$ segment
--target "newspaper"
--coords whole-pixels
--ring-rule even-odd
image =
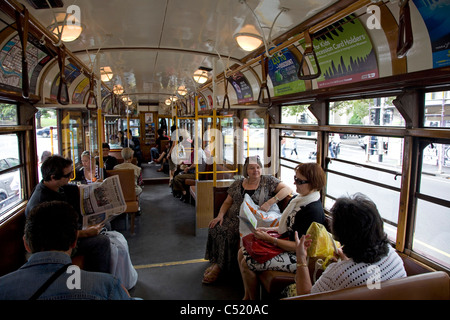
[[[119,176],[115,175],[105,179],[103,182],[97,182],[90,184],[79,186],[80,194],[80,206],[83,219],[83,229],[84,229],[90,226],[108,222],[121,213],[125,212],[126,208],[126,204],[121,187]]]

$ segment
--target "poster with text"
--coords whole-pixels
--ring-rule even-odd
[[[377,78],[379,76],[376,56],[370,39],[364,27],[358,19],[353,19],[352,15],[338,22],[339,27],[332,26],[330,31],[315,35],[313,43],[322,74],[317,80],[318,87],[321,88],[357,82]],[[315,74],[317,71],[317,66],[312,56],[308,56]],[[299,42],[304,48],[304,41]]]
[[[275,54],[269,59],[268,66],[268,74],[272,82],[274,90],[274,96],[279,96],[299,92],[305,91],[305,83],[303,80],[299,80],[297,73],[299,68],[299,64],[295,56],[291,51],[287,49],[283,49]]]
[[[431,43],[432,48],[433,68],[443,67],[450,65],[450,1],[438,0],[429,0],[425,1],[421,0],[413,0],[413,1],[420,13],[427,27]]]

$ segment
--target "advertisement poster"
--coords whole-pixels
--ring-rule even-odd
[[[253,94],[252,89],[248,81],[244,75],[240,72],[237,72],[230,77],[229,80],[231,84],[234,88],[237,96],[238,103],[244,103],[253,101]]]
[[[268,75],[272,82],[274,90],[274,96],[284,95],[299,92],[305,91],[305,83],[303,80],[299,80],[297,74],[299,68],[299,64],[296,58],[292,52],[287,49],[284,49],[279,52],[275,54],[269,59],[268,66]]]
[[[425,1],[421,0],[413,0],[413,1],[420,13],[427,27],[432,47],[433,68],[436,68],[450,65],[450,2],[442,0],[429,0]]]
[[[345,22],[353,17],[350,16],[340,21],[341,26],[323,34],[313,40],[313,44],[322,73],[317,80],[318,87],[321,88],[378,78],[378,68],[376,56],[370,39],[364,27],[358,19]],[[310,56],[309,58],[315,74],[317,70],[314,59]],[[304,40],[300,42],[304,47]]]

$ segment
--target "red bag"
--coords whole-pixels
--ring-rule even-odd
[[[244,247],[251,257],[256,261],[261,264],[269,260],[285,251],[277,246],[273,244],[256,238],[254,234],[251,233],[246,236],[242,238],[243,244]],[[273,237],[278,238],[281,236],[276,232],[269,234]]]

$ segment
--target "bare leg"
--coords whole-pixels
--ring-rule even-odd
[[[258,281],[257,276],[254,272],[249,269],[246,261],[243,255],[242,248],[241,248],[238,253],[238,260],[245,291],[244,297],[243,300],[256,300],[257,296]]]

